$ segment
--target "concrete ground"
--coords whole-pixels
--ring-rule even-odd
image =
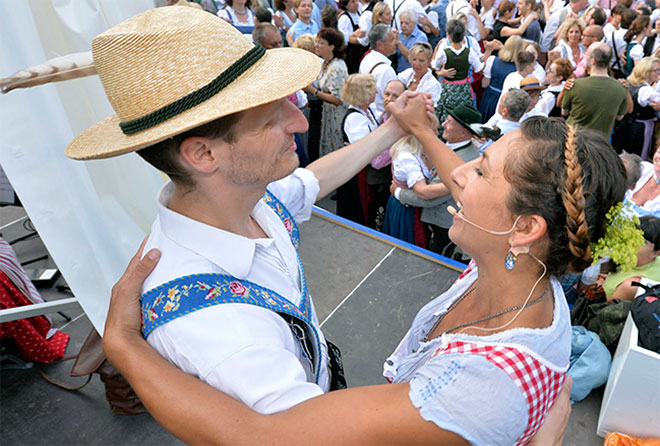
[[[326,336],[341,347],[350,386],[384,383],[381,373],[383,360],[395,347],[409,326],[417,310],[426,302],[446,289],[459,276],[457,271],[437,261],[375,239],[315,215],[311,221],[302,226],[302,259],[317,311]],[[153,445],[182,444],[156,423],[150,415],[118,416],[112,414],[105,400],[103,385],[97,375],[83,390],[66,391],[47,382],[40,376],[37,365],[21,370],[0,369],[0,445],[119,445],[130,444]],[[603,440],[595,434],[603,388],[593,391],[588,398],[574,406],[565,439],[564,445],[587,446],[603,444]],[[72,336],[66,354],[77,353],[91,328],[91,324],[80,309],[66,311],[69,321],[57,313],[52,316],[54,325]],[[25,235],[27,231],[22,222],[1,228],[24,215],[22,208],[4,206],[0,211],[0,235],[10,241]],[[14,244],[14,248],[21,262],[42,256],[46,250],[37,237]],[[63,380],[74,381],[67,376],[72,364],[68,362],[49,366],[48,372]],[[71,296],[50,288],[40,290],[47,300]],[[48,259],[28,266],[34,268],[55,265]],[[327,199],[322,205],[331,209],[333,203]],[[61,277],[55,285],[66,284]]]

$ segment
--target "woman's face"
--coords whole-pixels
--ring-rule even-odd
[[[557,85],[561,82],[561,78],[557,74],[557,67],[555,63],[552,63],[549,68],[546,72],[546,75],[544,80],[543,83],[547,85],[551,85],[553,86]]]
[[[296,13],[298,17],[305,20],[309,20],[311,18],[312,12],[312,2],[309,0],[302,0],[299,5],[295,10]]]
[[[515,218],[507,208],[506,199],[511,187],[504,177],[503,172],[507,157],[516,155],[512,152],[526,144],[519,129],[506,134],[485,151],[484,155],[457,168],[451,173],[451,179],[458,187],[456,198],[462,215],[467,219],[483,227],[493,231],[507,231],[513,224]],[[508,236],[494,235],[477,228],[462,220],[461,216],[454,216],[452,226],[449,231],[450,239],[472,256],[476,253],[486,254],[490,252],[495,252],[503,257],[508,247]]]
[[[331,59],[333,55],[334,45],[330,45],[327,40],[317,36],[315,43],[315,53],[320,57],[327,61]]]
[[[581,39],[581,35],[582,33],[577,25],[575,25],[570,27],[567,33],[567,35],[568,43],[573,44],[578,44]]]
[[[512,8],[511,10],[507,11],[504,15],[505,20],[510,20],[512,17],[515,11],[516,10]]]
[[[650,263],[658,256],[659,252],[654,249],[654,244],[646,239],[645,244],[639,251],[637,257],[637,267],[641,267]]]
[[[415,55],[411,56],[411,65],[416,75],[421,75],[427,72],[430,65],[430,60],[425,53],[421,52],[417,52]]]
[[[653,157],[653,160],[654,168],[656,172],[660,172],[660,148],[658,148],[655,153]]]
[[[285,10],[288,11],[292,9],[293,7],[293,0],[283,0],[283,3],[285,7]]]
[[[651,67],[651,68],[647,74],[647,80],[649,84],[652,84],[656,82],[660,79],[660,62],[654,62]]]
[[[383,13],[381,14],[380,19],[380,23],[390,25],[392,21],[392,13],[390,8],[386,7]]]

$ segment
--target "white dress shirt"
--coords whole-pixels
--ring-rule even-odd
[[[420,80],[415,91],[430,93],[434,107],[437,105],[442,89],[441,85],[433,75],[431,70],[429,68]],[[415,74],[413,68],[409,68],[398,74],[397,78],[407,86],[408,88],[414,80]]]
[[[384,90],[389,82],[396,79],[396,74],[394,70],[391,66],[391,60],[376,50],[371,50],[365,55],[360,64],[359,69],[359,74],[372,74],[376,79],[376,96],[372,106],[376,116],[376,120],[379,120],[384,110],[383,99],[384,101]]]
[[[282,317],[267,309],[247,304],[227,303],[205,308],[175,319],[158,327],[148,336],[147,341],[166,358],[180,369],[237,399],[260,413],[278,412],[327,391],[329,386],[327,349],[313,310],[313,322],[320,335],[322,347],[321,372],[318,385],[310,381],[310,362],[304,357],[298,340]],[[168,183],[160,191],[157,204],[158,213],[145,249],[158,248],[162,254],[159,263],[143,285],[144,292],[176,278],[197,273],[219,273],[254,282],[273,290],[297,305],[301,302],[301,287],[297,256],[287,231],[277,214],[261,199],[250,214],[270,238],[251,239],[210,226],[177,213],[167,208],[174,189],[173,183]],[[308,220],[319,190],[318,182],[312,172],[298,168],[293,174],[267,187],[288,208],[297,223]]]

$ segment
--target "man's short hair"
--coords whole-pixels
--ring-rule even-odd
[[[621,23],[621,27],[625,29],[627,29],[631,26],[632,22],[637,18],[638,14],[639,16],[638,12],[633,9],[627,8],[622,14]]]
[[[606,23],[607,19],[607,15],[603,9],[599,7],[594,7],[593,12],[592,10],[591,18],[594,22],[595,25],[603,26]]]
[[[137,151],[137,154],[154,167],[167,175],[176,184],[192,189],[195,185],[190,173],[183,165],[181,161],[179,149],[182,142],[189,137],[202,137],[210,139],[220,139],[227,142],[231,142],[235,140],[234,128],[242,113],[238,112],[217,119]]]
[[[515,121],[519,121],[531,103],[531,98],[529,94],[523,90],[513,88],[515,89],[510,89],[502,100],[502,106],[508,110],[508,119]]]
[[[279,33],[276,27],[270,23],[258,23],[254,28],[252,34],[252,38],[254,42],[259,44],[265,47],[267,43],[268,37],[268,30],[275,31],[273,32]]]
[[[535,63],[535,55],[527,51],[522,51],[516,56],[515,65],[518,72],[522,72],[526,68],[531,65]]]
[[[369,42],[369,46],[371,50],[377,50],[377,42],[385,42],[387,39],[391,29],[390,25],[382,24],[375,24],[371,29],[368,36]]]
[[[418,22],[417,13],[412,9],[405,9],[399,14],[400,19],[405,17],[415,24]]]
[[[590,25],[585,28],[585,32],[588,30],[593,34],[595,39],[598,41],[602,41],[604,37],[604,34],[602,26],[594,24],[595,25]]]
[[[449,38],[451,42],[458,43],[462,42],[465,37],[466,32],[466,28],[465,24],[461,21],[456,19],[452,19],[447,22],[446,29],[446,33]]]
[[[611,15],[621,15],[625,12],[624,11],[628,9],[626,6],[620,3],[617,3],[611,11]]]
[[[260,23],[270,23],[272,20],[272,13],[267,9],[260,6],[255,9],[254,14],[256,21]]]
[[[604,43],[597,42],[590,46],[590,56],[594,61],[594,66],[598,68],[607,68],[612,57],[612,50],[610,46]]]

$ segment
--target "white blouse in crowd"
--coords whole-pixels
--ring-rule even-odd
[[[439,48],[436,53],[436,58],[431,62],[431,67],[438,71],[446,62],[446,55],[444,50],[448,46],[441,47],[446,40],[445,38],[438,44]],[[468,62],[472,67],[475,73],[481,71],[484,65],[481,61],[481,57],[478,52],[473,50],[474,47],[470,47],[468,58]],[[465,41],[458,50],[450,46],[448,48],[457,55],[463,51],[466,45]],[[448,79],[446,80],[450,81],[453,79]]]
[[[629,52],[629,57],[635,61],[637,61],[641,60],[644,56],[644,48],[642,44],[638,42],[634,41],[631,41],[633,42],[629,42],[633,45],[631,48]]]
[[[494,11],[495,13],[495,8],[494,6],[484,13],[483,12],[483,6],[482,9],[482,18],[481,20],[485,28],[492,30],[496,19],[495,16]]]
[[[551,51],[558,51],[561,58],[565,58],[569,60],[574,68],[576,68],[577,64],[573,58],[574,56],[573,51],[569,44],[564,40],[560,39],[556,47]],[[581,59],[586,49],[580,42],[578,45],[580,53],[579,55]]]
[[[483,53],[481,52],[481,48],[477,40],[471,36],[467,36],[463,43],[468,45],[471,51],[475,53],[480,61],[483,57]],[[446,48],[451,46],[448,38],[444,38],[438,43],[438,47],[436,55]]]
[[[240,21],[238,17],[244,17],[244,15],[237,14],[235,10],[231,6],[226,6],[225,8],[218,11],[217,16],[224,19],[230,21],[233,25],[238,26],[253,26],[255,25],[253,12],[249,9],[246,8],[247,16],[247,21]]]
[[[642,172],[640,178],[635,185],[633,189],[626,192],[624,200],[629,201],[634,204],[632,198],[654,175],[655,171],[653,163],[643,161],[641,164]],[[656,197],[648,200],[642,205],[637,207],[641,207],[644,211],[655,214],[660,212],[660,194]]]
[[[339,17],[337,27],[339,31],[341,31],[344,37],[344,44],[347,45],[349,41],[349,36],[354,32],[351,20],[357,25],[359,25],[360,18],[360,14],[346,11],[346,12]]]
[[[358,42],[365,47],[369,45],[368,36],[370,29],[371,31],[373,14],[371,10],[367,10],[362,12],[360,16],[359,23],[359,29],[365,32],[363,36],[358,38]]]
[[[434,76],[430,68],[427,71],[422,78],[421,78],[415,91],[429,93],[430,92],[434,107],[436,105],[439,99],[442,89],[441,85]],[[413,68],[409,68],[398,74],[397,78],[407,86],[408,88],[414,80],[415,74]]]
[[[412,188],[418,181],[430,178],[431,174],[430,169],[427,167],[420,154],[414,154],[406,151],[397,153],[392,162],[392,175],[399,181],[407,184],[408,188]]]
[[[640,89],[638,93],[637,100],[640,106],[644,107],[648,106],[650,101],[660,101],[660,83],[659,81],[654,88],[647,83],[644,83]],[[656,116],[658,113],[656,111]]]
[[[344,131],[348,138],[349,143],[353,143],[367,136],[371,132],[376,129],[378,125],[372,110],[370,109],[366,112],[358,107],[351,105],[347,110],[356,110],[356,112],[350,113],[344,122]]]
[[[535,65],[534,70],[529,76],[534,77],[538,79],[540,83],[543,82],[546,73],[542,65],[535,61]]]
[[[554,86],[549,86],[546,90],[542,90],[540,98],[537,104],[534,108],[539,110],[543,115],[548,116],[556,104],[556,95],[551,92],[561,92],[565,83],[562,81],[560,85]]]

